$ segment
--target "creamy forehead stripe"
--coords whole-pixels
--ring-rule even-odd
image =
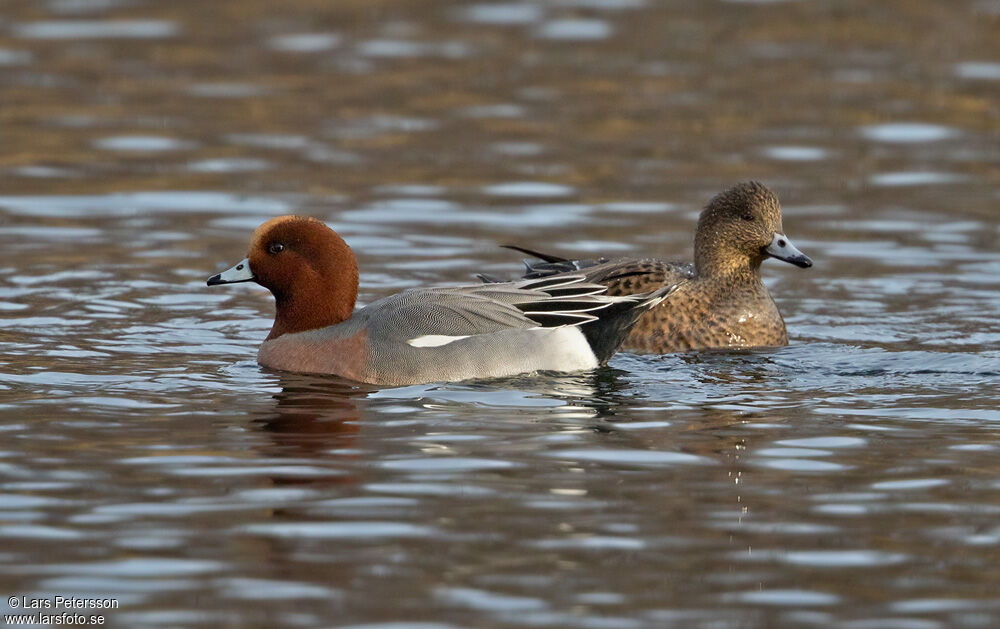
[[[405,341],[410,345],[414,347],[440,347],[462,339],[469,338],[469,336],[429,335],[424,335]]]

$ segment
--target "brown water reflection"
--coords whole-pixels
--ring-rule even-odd
[[[565,0],[480,3],[409,1],[10,1],[0,7],[0,494],[0,594],[115,596],[123,607],[107,615],[112,626],[341,627],[373,622],[395,627],[990,627],[1000,624],[1000,468],[997,463],[1000,395],[999,5],[991,0],[927,2]],[[254,286],[209,293],[202,279],[244,253],[249,230],[273,215],[299,210],[331,222],[361,257],[363,302],[418,284],[469,281],[474,271],[513,276],[519,267],[500,241],[579,254],[648,254],[687,259],[697,210],[713,193],[746,177],[760,179],[778,191],[789,236],[818,263],[807,272],[767,263],[764,273],[786,317],[793,345],[777,351],[654,357],[621,355],[597,373],[379,390],[338,381],[262,371],[252,359],[270,324],[271,298]]]

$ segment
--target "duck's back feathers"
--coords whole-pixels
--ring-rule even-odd
[[[661,301],[673,288],[661,286],[648,293],[625,296],[607,295],[605,286],[588,282],[583,274],[565,274],[508,283],[494,283],[468,286],[414,289],[376,301],[356,314],[363,321],[370,338],[419,346],[425,337],[454,338],[484,335],[511,329],[526,330],[567,326],[580,327],[599,362],[605,362],[624,339],[625,335],[641,314]]]
[[[503,246],[538,258],[523,260],[526,268],[525,279],[542,278],[565,273],[579,273],[589,282],[606,286],[608,295],[628,295],[652,291],[664,285],[680,284],[695,277],[695,270],[693,264],[680,262],[669,262],[656,259],[631,259],[627,258],[613,259],[606,258],[571,260],[512,245]],[[483,281],[493,281],[488,276],[479,275]]]

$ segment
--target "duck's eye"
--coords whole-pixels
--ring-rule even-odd
[[[282,243],[272,243],[269,248],[269,252],[272,254],[277,254],[283,251],[285,247]]]
[[[752,221],[755,219],[754,218],[753,214],[749,213],[745,213],[741,215],[741,219],[745,221]]]

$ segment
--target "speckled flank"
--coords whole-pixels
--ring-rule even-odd
[[[651,353],[666,353],[711,348],[739,348],[788,345],[785,323],[776,305],[762,282],[749,285],[735,285],[712,278],[694,280],[683,286],[666,301],[643,315],[628,337],[623,347]],[[642,291],[646,282],[636,282],[630,286],[621,286],[622,291]]]

